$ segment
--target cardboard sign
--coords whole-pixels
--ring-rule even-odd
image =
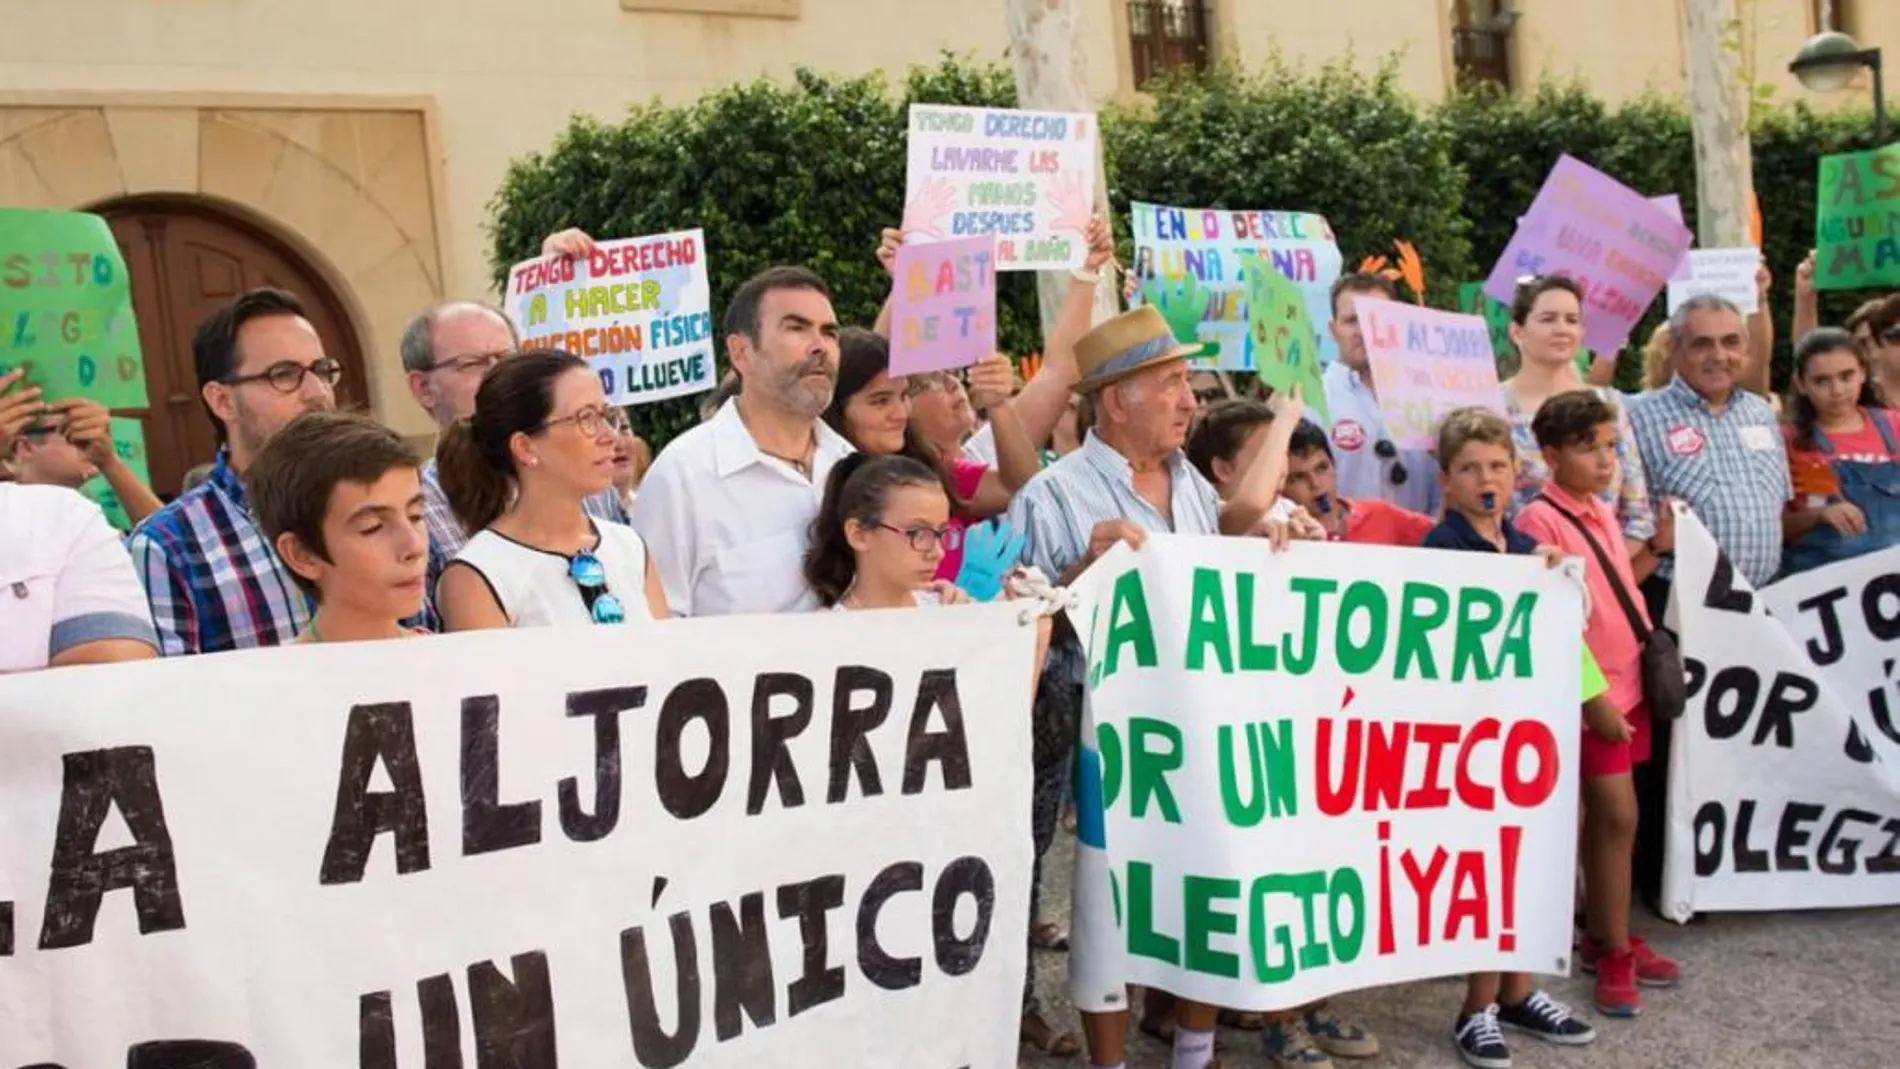
[[[1817,289],[1848,289],[1900,285],[1900,229],[1895,228],[1900,206],[1900,143],[1876,149],[1823,157],[1820,162],[1816,226],[1816,266],[1814,284]]]
[[[637,405],[709,391],[715,384],[714,337],[704,239],[699,229],[656,236],[600,242],[596,253],[587,259],[535,258],[512,267],[506,290],[506,310],[516,324],[524,348],[560,349],[584,357],[597,372],[612,405]]]
[[[1584,343],[1598,352],[1614,352],[1625,343],[1650,302],[1656,298],[1692,243],[1692,235],[1681,222],[1643,196],[1567,154],[1559,160],[1487,280],[1486,292],[1501,302],[1510,302],[1520,276],[1560,274],[1573,278],[1584,291]]]
[[[1480,317],[1440,311],[1359,295],[1354,299],[1387,434],[1400,449],[1434,449],[1443,415],[1458,408],[1476,405],[1503,412],[1504,406],[1487,325]]]
[[[1684,268],[1668,284],[1667,307],[1671,314],[1692,297],[1710,294],[1727,298],[1746,317],[1759,309],[1759,293],[1755,278],[1761,264],[1761,251],[1753,246],[1715,249],[1692,249],[1686,255]]]
[[[1581,596],[1576,580],[1533,559],[1304,542],[1276,555],[1262,540],[1151,535],[1138,554],[1120,547],[1074,585],[1084,602],[1074,618],[1087,635],[1090,717],[1078,796],[1078,849],[1098,857],[1119,900],[1124,979],[1223,1007],[1259,1011],[1292,1008],[1335,993],[1431,977],[1495,970],[1566,971],[1571,949],[1570,918],[1550,903],[1570,903],[1575,869]]]
[[[912,104],[909,113],[907,189],[903,227],[907,240],[934,241],[994,234],[997,271],[1081,268],[1087,257],[1086,231],[1094,212],[1098,151],[1098,130],[1094,115]]]
[[[1029,732],[1035,633],[1010,603],[927,610],[664,621],[650,626],[523,629],[373,642],[300,646],[0,677],[0,888],[0,1027],[7,1064],[198,1067],[658,1066],[716,1067],[1009,1066],[1017,1059],[1031,862]]]
[[[1900,696],[1894,685],[1892,647],[1900,606],[1900,549],[1889,549],[1792,576],[1757,591],[1728,564],[1708,530],[1687,508],[1678,507],[1674,606],[1690,685],[1688,708],[1675,728],[1672,746],[1663,906],[1678,921],[1696,912],[1860,907],[1900,904]]]
[[[1323,425],[1331,421],[1314,325],[1308,313],[1304,293],[1259,254],[1242,253],[1247,298],[1248,334],[1260,381],[1280,393],[1300,386],[1303,403],[1317,414]]]
[[[1496,358],[1515,357],[1516,349],[1510,335],[1512,315],[1510,306],[1484,292],[1484,281],[1461,283],[1458,292],[1458,312],[1479,316],[1484,320],[1489,331],[1491,348]]]
[[[111,230],[100,216],[84,213],[0,208],[0,375],[25,366],[27,382],[41,386],[45,401],[79,397],[95,400],[109,408],[146,408],[146,383],[127,270]]]
[[[996,351],[996,315],[995,236],[985,235],[930,244],[906,244],[898,249],[894,266],[890,371],[891,376],[966,367],[990,356]]]
[[[1326,218],[1313,213],[1179,208],[1134,202],[1130,207],[1135,246],[1136,304],[1153,304],[1168,320],[1178,340],[1207,346],[1202,358],[1223,370],[1260,371],[1263,362],[1252,337],[1246,257],[1258,256],[1295,287],[1303,300],[1308,324],[1316,329],[1317,363],[1323,366],[1337,357],[1337,346],[1323,326],[1332,320],[1329,289],[1342,272],[1343,259]]]
[[[142,421],[133,418],[111,417],[110,424],[113,446],[116,453],[141,480],[149,486],[150,478]],[[117,530],[129,532],[133,525],[117,495],[101,476],[94,476],[81,487],[81,493],[100,506],[109,521]]]

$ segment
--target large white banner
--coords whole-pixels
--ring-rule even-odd
[[[143,1069],[553,1067],[1014,1067],[1028,910],[1032,628],[1019,625],[1016,606],[992,605],[927,611],[672,621],[659,626],[494,632],[377,643],[299,647],[0,678],[0,1063]]]
[[[1900,550],[1888,550],[1794,576],[1755,591],[1722,557],[1711,535],[1689,512],[1678,509],[1675,604],[1690,689],[1689,705],[1672,741],[1664,906],[1679,921],[1696,912],[1850,907],[1900,903],[1900,734],[1894,666],[1900,654]]]
[[[1500,969],[1565,973],[1570,956],[1580,728],[1581,599],[1575,562],[1553,571],[1534,558],[1308,543],[1274,555],[1264,540],[1151,536],[1141,552],[1109,555],[1078,584],[1080,628],[1088,635],[1093,741],[1082,764],[1079,874],[1110,885],[1106,911],[1079,886],[1077,908],[1098,907],[1078,927],[1090,984],[1106,973],[1221,1006],[1257,1010],[1293,1007],[1330,994],[1427,977]],[[1120,963],[1099,955],[1099,917],[1118,916]]]

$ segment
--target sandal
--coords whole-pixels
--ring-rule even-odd
[[[1066,952],[1069,948],[1068,935],[1058,923],[1051,921],[1045,921],[1037,924],[1032,928],[1029,937],[1031,945],[1037,949],[1058,952]]]
[[[1042,1055],[1057,1058],[1072,1058],[1080,1054],[1082,1050],[1080,1039],[1072,1033],[1058,1030],[1037,1013],[1023,1015],[1019,1037],[1020,1044]]]

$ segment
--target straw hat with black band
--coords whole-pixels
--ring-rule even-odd
[[[1147,368],[1200,355],[1204,348],[1201,344],[1182,343],[1176,339],[1163,316],[1153,306],[1143,306],[1110,318],[1094,328],[1076,342],[1076,356],[1081,376],[1075,390],[1089,395]]]

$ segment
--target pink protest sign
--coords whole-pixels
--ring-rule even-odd
[[[1391,441],[1400,449],[1434,449],[1440,422],[1448,412],[1468,405],[1504,411],[1488,323],[1480,316],[1445,312],[1361,295],[1354,299],[1383,418]]]
[[[891,376],[966,367],[994,353],[996,342],[995,235],[985,235],[926,244],[907,244],[899,248],[895,261],[892,317]]]
[[[1662,207],[1568,154],[1560,158],[1487,280],[1484,292],[1505,303],[1511,302],[1518,277],[1559,273],[1575,280],[1585,292],[1584,324],[1586,345],[1600,352],[1612,352],[1625,342],[1647,306],[1656,298],[1683,258],[1693,239],[1689,230]]]

